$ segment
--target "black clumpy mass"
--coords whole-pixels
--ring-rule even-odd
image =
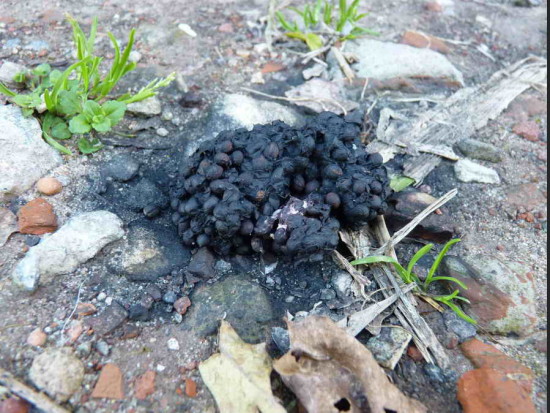
[[[300,128],[292,127],[280,122],[256,127],[251,131],[243,129],[223,132],[215,139],[207,142],[185,163],[172,190],[172,219],[184,243],[193,247],[209,247],[222,255],[269,251],[284,255],[315,260],[322,259],[324,252],[336,249],[339,241],[339,228],[367,223],[385,211],[390,193],[388,175],[379,154],[368,154],[359,138],[361,126],[331,113],[322,113]]]

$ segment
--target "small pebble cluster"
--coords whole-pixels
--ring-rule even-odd
[[[324,252],[336,249],[339,241],[338,231],[343,226],[359,225],[370,221],[387,209],[386,201],[390,193],[388,175],[379,154],[368,154],[360,139],[360,123],[326,112],[308,121],[304,127],[296,128],[281,122],[254,127],[252,132],[244,129],[222,132],[216,139],[207,142],[185,163],[172,190],[172,219],[184,243],[191,247],[209,247],[222,255],[269,251],[288,256],[302,255],[314,261],[322,259]]]

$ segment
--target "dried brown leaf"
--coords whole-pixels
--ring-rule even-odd
[[[377,363],[369,350],[326,317],[310,317],[298,323],[288,322],[291,341],[291,351],[274,363],[274,368],[281,376],[286,385],[296,394],[302,404],[309,413],[337,413],[343,411],[353,413],[427,413],[427,409],[419,402],[405,396],[398,388],[391,384],[384,371]]]

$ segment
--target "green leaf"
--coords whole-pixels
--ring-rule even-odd
[[[94,117],[97,116],[104,116],[104,113],[102,108],[100,104],[94,101],[89,100],[84,104],[83,109],[83,113],[90,122],[91,122]]]
[[[99,139],[95,139],[91,140],[91,141],[85,138],[81,138],[78,142],[78,147],[80,152],[84,154],[91,154],[97,152],[103,148],[104,147]]]
[[[103,117],[102,119],[96,122],[92,122],[92,126],[96,131],[101,133],[105,133],[111,130],[111,122],[107,117]]]
[[[69,116],[77,114],[81,111],[81,99],[77,92],[72,91],[62,90],[59,94],[57,106],[58,111],[62,114]]]
[[[403,176],[396,176],[391,179],[390,186],[395,192],[400,192],[407,188],[415,183],[415,180],[411,178]]]
[[[54,139],[44,132],[43,135],[45,141],[51,146],[60,152],[65,154],[68,155],[72,155],[72,153],[69,149],[64,146],[60,144]]]
[[[308,33],[306,36],[306,43],[312,52],[313,51],[314,51],[322,48],[324,44],[323,39],[322,41],[321,37],[316,34],[312,33]]]
[[[126,106],[124,103],[116,101],[109,101],[102,105],[106,117],[110,120],[111,126],[114,126],[120,122],[123,118],[125,114],[126,110]]]
[[[34,109],[42,104],[42,100],[40,96],[34,93],[27,95],[17,95],[12,98],[13,102],[22,107],[26,108],[30,108]]]
[[[437,257],[429,272],[428,276],[425,282],[425,289],[431,284],[432,280],[436,273],[442,261],[446,255],[453,246],[461,241],[461,239],[455,239],[450,241],[445,245],[443,249]]]
[[[48,64],[41,64],[31,71],[37,76],[44,77],[45,77],[49,75],[51,71],[52,70],[50,65]]]
[[[19,72],[14,76],[13,81],[17,83],[22,83],[26,82],[27,78],[27,76],[25,72]]]
[[[62,74],[62,72],[58,70],[54,70],[50,73],[49,78],[49,79],[52,84],[54,84],[61,78]]]
[[[83,134],[91,132],[92,127],[88,121],[86,115],[82,114],[72,118],[69,123],[69,129],[71,133],[76,134]]]
[[[58,117],[56,117],[52,127],[51,130],[51,136],[56,139],[59,140],[66,140],[71,138],[72,137],[72,133],[70,132],[68,127],[65,121]]]
[[[9,89],[2,83],[0,81],[0,94],[2,94],[9,97],[15,97],[17,94]]]

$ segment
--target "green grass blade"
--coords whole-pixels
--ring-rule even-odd
[[[454,311],[459,317],[468,322],[474,325],[477,325],[478,323],[477,321],[467,315],[459,306],[454,303],[450,302],[444,302],[445,306],[446,305]]]
[[[407,268],[407,272],[411,275],[414,268],[418,261],[432,250],[434,246],[434,244],[428,244],[417,252],[413,257],[409,263]]]
[[[44,131],[43,136],[45,141],[51,146],[58,151],[67,155],[72,155],[72,153],[69,149],[62,145],[46,133]]]
[[[461,239],[455,239],[450,241],[445,245],[443,249],[434,262],[430,270],[425,284],[426,288],[431,284],[432,280],[440,265],[442,261],[452,247],[453,246],[461,241]]]
[[[93,55],[95,46],[95,42],[97,33],[98,23],[98,18],[94,17],[91,28],[89,38],[88,36],[87,45],[87,49],[88,55]]]
[[[15,97],[17,94],[9,89],[2,83],[0,81],[0,94],[2,94],[9,97]]]
[[[467,285],[463,282],[453,277],[433,277],[432,280],[432,282],[443,281],[447,281],[452,282],[460,286],[462,289],[467,290],[469,290],[468,289]]]

